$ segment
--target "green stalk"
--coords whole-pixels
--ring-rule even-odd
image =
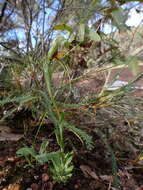
[[[51,71],[52,62],[51,64],[49,60],[48,63],[45,59],[44,62],[43,67],[44,71],[44,75],[47,88],[47,89],[49,96],[50,99],[53,106],[53,110],[50,110],[55,113],[57,118],[58,124],[56,121],[56,123],[54,122],[56,126],[57,129],[55,130],[56,138],[61,150],[61,152],[64,152],[63,134],[63,129],[62,118],[59,110],[55,99],[52,92],[52,88],[51,86],[52,80],[51,82],[52,70]]]

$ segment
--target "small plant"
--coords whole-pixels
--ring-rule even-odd
[[[52,176],[54,181],[59,182],[64,182],[64,183],[68,181],[71,178],[73,169],[74,168],[72,164],[71,164],[73,157],[73,152],[64,153],[60,152],[55,153],[51,159],[52,165],[50,167],[50,172]]]
[[[28,167],[29,166],[33,168],[34,166],[33,161],[33,157],[34,159],[37,154],[34,149],[33,147],[22,147],[24,148],[20,148],[16,153],[18,157],[24,157],[28,164],[25,165],[25,167]]]
[[[93,145],[92,138],[84,131],[71,124],[66,118],[68,114],[67,110],[73,108],[73,110],[82,109],[83,111],[93,109],[96,113],[96,110],[110,105],[115,97],[120,97],[130,90],[133,83],[143,76],[142,73],[127,85],[118,89],[113,92],[107,90],[107,88],[110,76],[110,71],[103,87],[101,85],[101,91],[96,93],[92,100],[89,94],[88,98],[80,97],[75,104],[74,100],[75,100],[71,93],[74,87],[74,83],[83,77],[81,70],[82,68],[87,66],[87,62],[93,61],[88,54],[88,51],[92,45],[98,44],[104,38],[108,38],[104,35],[100,36],[84,24],[80,24],[76,35],[72,30],[72,28],[61,25],[54,27],[54,30],[67,30],[69,34],[61,36],[56,36],[53,40],[49,49],[48,55],[44,55],[34,60],[32,54],[27,55],[22,60],[23,65],[19,64],[15,64],[10,67],[8,72],[11,72],[11,78],[15,87],[15,89],[8,92],[7,98],[3,97],[0,101],[0,105],[11,104],[11,106],[4,118],[12,114],[21,109],[30,110],[38,121],[44,122],[48,117],[54,126],[54,132],[59,149],[57,152],[47,152],[48,142],[42,142],[39,152],[35,151],[34,147],[23,147],[17,151],[17,155],[25,158],[29,167],[35,167],[35,162],[41,164],[48,162],[49,164],[49,171],[55,182],[66,182],[72,175],[73,167],[72,162],[73,156],[73,152],[65,152],[65,140],[64,136],[65,130],[70,131],[75,134],[88,149],[92,149]],[[55,73],[61,71],[64,73],[60,84],[58,88],[55,88],[53,81]],[[96,70],[97,73],[117,67],[113,65],[108,68],[103,68]],[[68,79],[64,85],[64,83],[66,76]],[[111,45],[108,41],[109,49]],[[115,49],[114,46],[110,49]],[[42,117],[42,120],[38,119]],[[79,71],[79,73],[75,72]],[[37,134],[35,138],[36,140]]]
[[[57,152],[50,152],[50,153],[46,150],[49,143],[50,142],[43,142],[41,145],[39,152],[36,152],[34,148],[35,147],[24,147],[18,150],[16,153],[18,157],[24,157],[25,159],[28,163],[25,167],[31,166],[29,167],[34,167],[35,164],[34,163],[35,161],[40,164],[43,164],[47,162],[50,162],[49,167],[49,172],[50,172],[52,176],[54,181],[59,182],[66,182],[72,176],[73,166],[72,164],[73,152],[64,153],[59,151]]]

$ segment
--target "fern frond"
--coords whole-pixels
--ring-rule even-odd
[[[86,145],[89,150],[93,148],[93,144],[92,137],[90,136],[84,131],[78,128],[73,125],[69,124],[70,123],[65,122],[65,127],[71,131],[79,138],[82,143],[86,142],[85,143]]]
[[[26,95],[24,96],[17,97],[11,98],[9,97],[2,100],[0,100],[0,106],[8,103],[15,102],[23,104],[29,101],[36,99],[37,98],[30,95]]]

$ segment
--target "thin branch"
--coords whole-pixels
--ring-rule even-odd
[[[20,53],[17,52],[11,48],[6,46],[3,42],[0,42],[0,45],[4,48],[11,51],[12,52],[16,55],[21,56]]]
[[[0,16],[0,24],[2,22],[5,12],[8,2],[8,0],[5,0],[4,4],[3,5],[2,10]]]
[[[45,26],[45,14],[46,16],[45,7],[45,0],[43,0],[43,17],[42,30],[42,53],[44,53],[44,40]]]

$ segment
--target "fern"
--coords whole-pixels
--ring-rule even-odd
[[[36,99],[37,98],[30,95],[25,95],[25,96],[10,98],[11,97],[5,98],[5,99],[0,101],[0,105],[3,105],[8,103],[15,102],[23,104],[29,101]]]
[[[85,142],[87,149],[91,150],[93,148],[93,144],[92,137],[90,136],[84,131],[78,128],[73,125],[72,125],[68,123],[66,121],[64,126],[71,131],[79,138],[82,143],[84,143]]]

